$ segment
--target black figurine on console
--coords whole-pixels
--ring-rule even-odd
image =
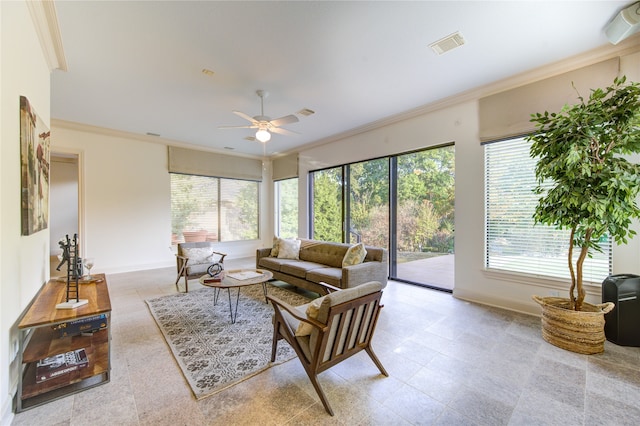
[[[61,261],[56,269],[59,270],[66,262],[67,266],[66,302],[59,303],[55,308],[62,309],[71,309],[88,303],[88,300],[79,298],[79,287],[78,282],[82,275],[83,269],[82,264],[82,260],[79,256],[79,247],[77,235],[76,233],[71,241],[68,235],[59,241],[59,245],[62,250],[62,256]]]

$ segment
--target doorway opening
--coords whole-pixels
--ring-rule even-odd
[[[58,256],[61,252],[58,241],[68,235],[72,238],[75,233],[81,238],[80,189],[80,154],[52,152],[50,160],[50,277],[64,276],[65,271],[56,269],[60,262]]]

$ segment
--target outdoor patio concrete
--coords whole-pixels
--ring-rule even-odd
[[[455,254],[451,254],[397,264],[397,278],[447,290],[453,290],[454,286],[454,276]]]

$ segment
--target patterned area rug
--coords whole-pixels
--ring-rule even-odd
[[[197,400],[205,398],[242,381],[272,366],[294,358],[296,352],[284,341],[279,342],[276,363],[272,364],[270,360],[273,328],[272,321],[273,307],[265,302],[262,285],[258,284],[241,288],[236,321],[233,325],[230,320],[228,290],[221,290],[217,305],[213,303],[213,289],[207,288],[150,299],[146,301],[151,312]],[[268,284],[268,294],[279,298],[292,305],[296,306],[310,302],[307,298],[288,290]],[[231,289],[231,298],[235,309],[236,289]]]

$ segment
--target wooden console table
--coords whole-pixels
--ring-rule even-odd
[[[110,337],[111,307],[105,274],[94,274],[95,281],[79,285],[80,299],[87,299],[88,303],[74,309],[56,309],[57,304],[66,300],[66,283],[53,279],[47,282],[35,297],[31,305],[22,318],[18,326],[20,333],[18,360],[21,370],[19,377],[18,389],[15,398],[15,410],[19,412],[50,401],[110,381]],[[84,348],[88,364],[76,370],[38,383],[36,379],[36,366],[38,361],[55,355],[62,354]],[[58,329],[61,324],[103,316],[107,326],[95,332],[63,337]]]

